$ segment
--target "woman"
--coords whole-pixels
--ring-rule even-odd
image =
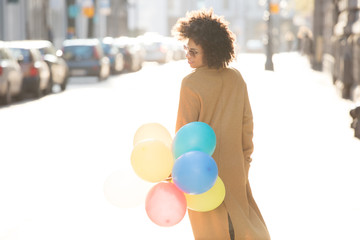
[[[182,81],[176,127],[176,132],[185,124],[196,121],[205,122],[213,128],[217,137],[217,144],[213,157],[217,164],[219,176],[224,182],[226,190],[226,196],[223,203],[217,209],[207,212],[199,212],[188,210],[193,232],[195,239],[214,239],[218,240],[233,239],[244,239],[255,240],[270,239],[265,223],[252,195],[248,179],[248,175],[253,149],[253,120],[246,85],[241,75],[236,69],[227,66],[234,58],[234,37],[224,20],[213,14],[212,10],[208,11],[203,10],[188,13],[186,17],[179,19],[173,30],[178,39],[187,41],[185,48],[188,62],[194,71],[185,77]]]

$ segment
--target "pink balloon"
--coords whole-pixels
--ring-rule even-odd
[[[167,227],[175,225],[181,221],[184,217],[186,212],[187,205],[185,196],[183,192],[176,187],[173,183],[169,182],[160,182],[150,189],[146,198],[145,207],[147,214],[151,221],[160,226],[165,226]]]

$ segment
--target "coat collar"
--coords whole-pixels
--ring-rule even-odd
[[[194,71],[196,72],[201,71],[220,71],[224,69],[225,68],[218,68],[220,69],[214,68],[210,68],[207,66],[203,66],[198,68],[197,67]]]

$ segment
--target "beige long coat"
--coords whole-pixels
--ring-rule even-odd
[[[189,215],[195,239],[200,240],[206,239],[223,240],[229,239],[228,213],[232,222],[235,234],[235,239],[257,240],[270,239],[265,223],[252,195],[248,179],[248,175],[253,149],[253,119],[246,85],[241,75],[237,70],[232,68],[213,69],[202,67],[195,70],[183,79],[181,87],[178,113],[176,127],[176,131],[189,122],[198,121],[207,123],[214,129],[217,140],[216,147],[213,157],[217,164],[219,177],[223,180],[226,190],[225,202],[216,209],[208,212],[196,212],[188,209]]]

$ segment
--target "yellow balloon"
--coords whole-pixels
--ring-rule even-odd
[[[205,193],[193,195],[184,193],[187,201],[187,207],[192,210],[200,212],[205,212],[213,210],[219,206],[223,201],[225,197],[225,187],[223,182],[220,177],[218,177],[213,187]]]
[[[171,135],[169,132],[165,127],[158,123],[148,123],[143,125],[135,132],[133,143],[134,146],[140,142],[145,140],[154,139],[161,141],[167,146],[171,149],[172,139]]]
[[[174,162],[172,155],[171,149],[162,142],[158,140],[148,140],[137,143],[134,148],[131,155],[131,164],[136,174],[141,178],[147,181],[152,182],[158,182],[163,180],[167,178],[171,173]]]

